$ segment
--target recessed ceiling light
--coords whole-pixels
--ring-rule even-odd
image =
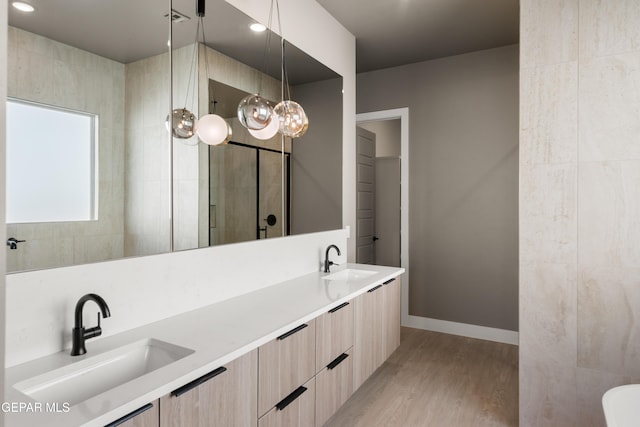
[[[252,31],[257,32],[262,32],[266,30],[266,28],[263,24],[257,23],[253,23],[249,26]]]
[[[17,1],[12,3],[12,6],[17,9],[23,12],[32,12],[36,9],[33,6],[27,3]]]

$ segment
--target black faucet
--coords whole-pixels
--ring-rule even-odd
[[[331,248],[334,248],[339,256],[341,255],[340,249],[335,245],[331,244],[328,248],[327,246],[325,257],[324,266],[324,272],[329,274],[330,270],[330,266],[332,265],[336,265],[335,263],[329,260],[329,252]]]
[[[98,313],[98,326],[86,329],[83,326],[83,309],[84,305],[87,301],[92,300],[98,305],[104,318],[110,317],[110,310],[103,298],[96,294],[87,294],[80,298],[75,307],[75,323],[72,332],[72,345],[71,356],[78,356],[86,353],[85,340],[95,337],[100,336],[102,332],[100,324],[100,313]]]

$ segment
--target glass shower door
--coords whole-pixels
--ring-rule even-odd
[[[247,241],[281,236],[289,232],[288,221],[288,176],[289,154],[285,153],[284,162],[280,152],[273,150],[230,141],[229,145],[210,147],[210,169],[209,244],[214,245]]]

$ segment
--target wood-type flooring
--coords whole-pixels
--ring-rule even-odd
[[[324,426],[329,427],[487,427],[509,427],[518,425],[518,346],[402,327],[400,346],[384,364],[366,381]]]

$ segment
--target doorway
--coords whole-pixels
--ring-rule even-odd
[[[400,194],[401,190],[400,176],[401,172],[401,127],[400,119],[389,119],[359,124],[357,131],[357,221],[357,262],[389,266],[400,267],[401,220],[400,216],[401,208]]]
[[[378,169],[376,183],[376,187],[388,187],[396,190],[390,190],[383,188],[382,192],[376,190],[375,216],[387,215],[386,210],[392,215],[399,216],[399,230],[394,226],[388,226],[384,225],[387,220],[383,219],[374,222],[381,222],[381,227],[376,227],[374,236],[381,239],[374,245],[381,247],[382,251],[375,250],[377,264],[390,263],[396,263],[399,257],[399,266],[405,269],[402,285],[402,323],[406,325],[408,318],[408,313],[409,261],[409,196],[409,108],[404,108],[356,114],[356,125],[376,134],[376,159],[374,168]],[[399,146],[392,142],[377,142],[378,135],[382,136],[381,141],[386,140],[385,129],[397,135],[399,127]],[[383,228],[388,232],[395,235],[397,246],[392,250],[394,236],[384,236],[385,242],[381,241],[384,235]],[[399,174],[399,188],[393,181]],[[356,236],[360,233],[356,222]],[[384,248],[385,244],[389,245],[389,251]],[[385,252],[391,257],[386,258]]]

